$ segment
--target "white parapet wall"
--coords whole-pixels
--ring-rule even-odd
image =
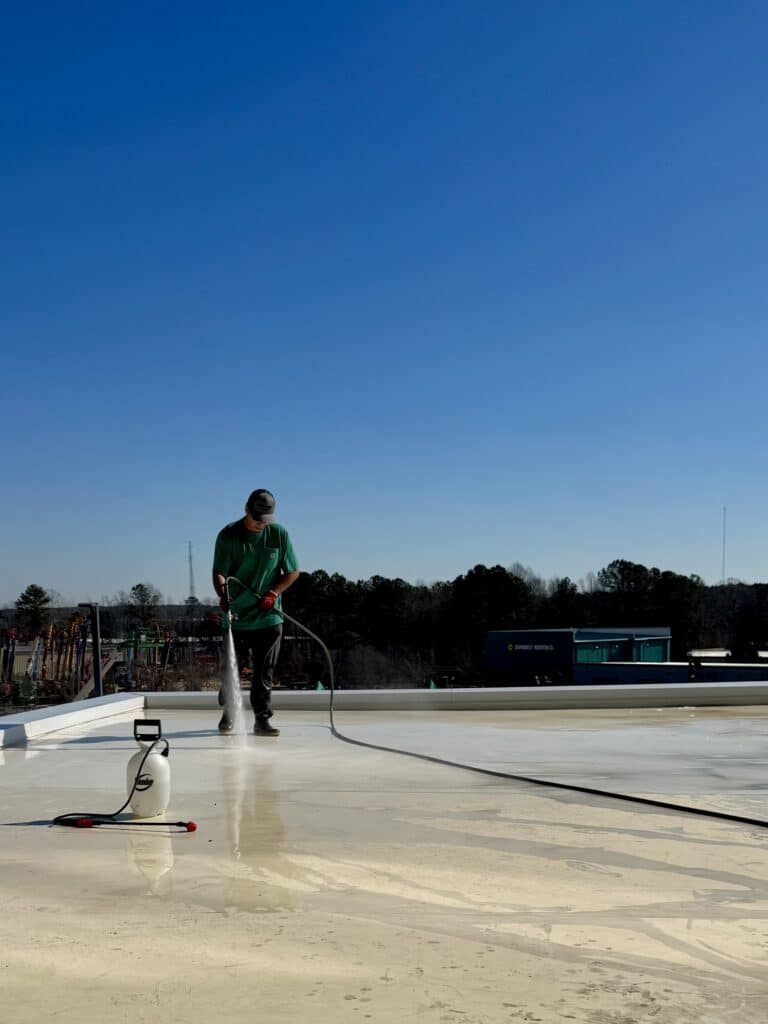
[[[334,709],[365,711],[385,710],[424,711],[521,710],[768,705],[768,682],[595,685],[544,687],[475,688],[434,690],[418,689],[339,690],[334,695]],[[0,717],[0,747],[17,746],[60,730],[92,724],[114,716],[177,709],[197,709],[218,712],[217,692],[195,691],[121,694],[76,702]],[[331,701],[329,691],[276,690],[272,693],[274,710],[304,710],[327,712]]]
[[[553,709],[763,705],[768,704],[768,682],[743,682],[737,683],[589,685],[550,687],[501,687],[495,688],[336,690],[334,697],[334,708],[340,710],[432,710]],[[145,694],[147,709],[178,708],[218,708],[217,693],[207,692],[154,692]],[[271,701],[275,710],[323,710],[329,708],[330,692],[275,689]],[[247,704],[247,691],[243,697]]]
[[[119,694],[58,705],[0,717],[0,747],[21,746],[34,739],[65,729],[87,725],[118,715],[129,713],[143,714],[146,705],[145,694]]]

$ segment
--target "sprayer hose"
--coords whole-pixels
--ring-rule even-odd
[[[332,657],[325,643],[308,628],[282,610],[284,618],[315,641],[323,651],[327,663],[329,679],[329,726],[331,734],[340,741],[357,746],[413,758],[439,765],[456,768],[494,778],[505,779],[532,785],[647,806],[678,813],[688,814],[761,827],[768,828],[768,820],[679,804],[672,802],[614,792],[586,786],[553,781],[521,774],[497,771],[421,753],[355,739],[340,732],[335,725],[334,710],[335,681]],[[236,577],[226,577],[225,590],[229,600],[228,584],[231,579],[257,598],[262,597]]]

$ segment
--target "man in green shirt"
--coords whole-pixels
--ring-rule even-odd
[[[246,501],[244,517],[224,527],[217,536],[213,564],[213,585],[223,609],[231,613],[231,624],[240,668],[251,662],[252,669],[251,704],[255,714],[254,732],[258,735],[278,736],[280,731],[270,724],[272,682],[281,644],[283,617],[280,595],[300,576],[297,559],[287,531],[275,521],[275,497],[266,489],[256,489]],[[219,724],[219,732],[231,732],[233,724],[226,708]]]

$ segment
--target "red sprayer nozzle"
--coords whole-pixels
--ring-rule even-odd
[[[194,821],[190,821],[185,823],[187,832],[195,832],[197,829],[197,825]]]

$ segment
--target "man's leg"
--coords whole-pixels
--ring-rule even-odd
[[[233,635],[238,669],[238,672],[242,674],[243,670],[251,667],[253,639],[258,635],[257,631],[250,630],[243,630],[239,631],[233,631]]]
[[[266,734],[277,735],[278,731],[269,725],[269,720],[272,716],[271,695],[275,669],[279,655],[282,635],[282,624],[253,631],[251,635],[251,651],[253,662],[253,673],[251,691],[251,703],[256,719],[255,731]]]

